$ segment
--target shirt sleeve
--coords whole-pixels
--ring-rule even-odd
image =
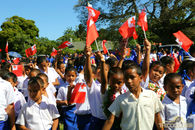
[[[117,97],[113,103],[112,103],[108,109],[112,114],[118,117],[119,117],[121,112],[120,101],[119,97]]]
[[[57,100],[67,100],[66,92],[66,88],[62,87],[61,87],[58,92],[57,96]]]
[[[24,109],[25,105],[21,110],[16,121],[16,124],[23,125],[25,126],[25,120]]]
[[[50,110],[52,118],[52,119],[56,119],[56,118],[60,117],[59,113],[57,109],[57,107],[52,104],[48,104],[50,105]]]
[[[8,87],[6,95],[7,104],[11,104],[14,103],[14,90],[12,86],[10,85],[12,84],[7,83]]]
[[[161,118],[163,123],[165,123],[165,112],[166,106],[163,107],[165,108],[161,111],[160,112]]]
[[[160,100],[159,98],[158,98],[156,93],[154,93],[154,107],[155,113],[157,113],[163,110],[163,105]]]

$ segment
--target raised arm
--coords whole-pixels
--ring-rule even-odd
[[[97,57],[100,61],[101,63],[101,67],[100,71],[101,73],[101,93],[104,94],[107,88],[108,82],[106,70],[107,68],[106,67],[105,60],[103,56],[99,50],[97,53]]]
[[[90,58],[92,54],[92,50],[90,46],[89,47],[87,46],[86,45],[85,50],[86,59],[84,73],[84,77],[88,87],[91,87],[93,79],[93,76],[92,78],[93,74],[92,71]]]
[[[147,77],[147,76],[149,72],[150,60],[150,54],[151,48],[151,44],[146,38],[144,41],[144,45],[146,50],[145,55],[143,62],[142,73],[143,71],[143,78],[145,82]]]
[[[136,44],[136,48],[137,58],[137,63],[140,64],[141,62],[141,46],[138,44]]]

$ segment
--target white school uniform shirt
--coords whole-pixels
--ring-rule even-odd
[[[21,110],[16,122],[16,124],[23,125],[32,130],[48,130],[52,127],[53,123],[53,119],[55,119],[59,117],[60,116],[57,109],[53,104],[49,103],[49,102],[45,96],[42,96],[42,100],[40,104],[38,104],[32,100],[29,100],[24,106]]]
[[[186,130],[195,130],[195,114],[192,115],[191,113],[191,115],[187,117],[187,123],[188,129]]]
[[[163,74],[163,77],[158,81],[160,88],[163,88],[164,86],[164,79],[166,75],[167,74]]]
[[[9,118],[8,117],[6,110],[7,106],[13,103],[14,103],[14,91],[12,86],[9,82],[4,80],[0,77],[0,121],[5,121]]]
[[[57,88],[55,89],[58,89],[64,85],[64,81],[58,73],[58,77],[57,78],[59,82],[59,85],[55,87]],[[63,75],[64,75],[64,74],[63,73]]]
[[[26,104],[26,101],[22,93],[18,91],[18,90],[15,86],[14,91],[14,102],[15,116],[17,117],[20,112],[21,108],[25,105],[23,104]]]
[[[129,91],[125,93],[118,96],[108,109],[111,113],[117,117],[119,117],[122,112],[122,118],[120,126],[122,129],[123,130],[152,130],[153,128],[155,114],[163,110],[163,106],[161,102],[157,96],[156,93],[150,90],[148,90],[142,89],[142,91],[139,96],[139,98],[137,98]]]
[[[24,97],[28,97],[28,83],[29,79],[27,78],[26,78],[23,83],[22,94],[23,92]]]
[[[164,124],[165,122],[165,130],[186,130],[186,128],[184,128],[186,124],[186,119],[187,109],[187,105],[186,98],[182,96],[180,96],[180,104],[178,104],[173,101],[166,95],[162,102],[164,107],[163,111],[161,111],[161,117],[163,121]],[[177,123],[180,125],[182,124],[185,125],[180,127],[182,128],[170,127],[172,121],[173,123],[178,117],[182,117],[181,118],[182,123]]]
[[[18,85],[17,86],[18,90],[21,90],[22,92],[24,80],[27,78],[27,75],[23,76],[21,76],[17,77]]]
[[[91,112],[92,116],[93,116],[100,119],[106,120],[106,117],[103,111],[103,107],[102,109],[103,103],[103,95],[101,93],[101,84],[96,80],[95,82],[93,79],[91,87],[87,87],[88,95],[89,102],[91,110]]]
[[[50,81],[47,81],[53,83],[51,82],[55,82],[55,81],[58,77],[58,75],[54,68],[50,67],[49,66],[47,72],[44,72],[44,71],[40,69],[41,73],[45,73],[48,77],[48,80]]]
[[[57,98],[56,100],[58,100],[62,101],[67,100],[68,88],[69,84],[67,81],[62,88],[61,86],[58,91]],[[77,83],[73,82],[74,85]],[[64,105],[64,106],[61,107],[68,107]],[[74,105],[73,103],[72,105]]]
[[[49,84],[46,89],[46,90],[48,97],[47,97],[50,102],[56,106],[56,97],[54,95],[56,92],[56,88],[52,85],[54,84],[50,83]]]
[[[185,84],[183,90],[182,89],[182,94],[180,95],[185,96],[186,91],[192,83],[192,81],[186,80],[185,79]]]
[[[140,84],[142,88],[147,89],[148,86],[150,81],[149,76],[149,74],[148,74],[145,82],[143,79],[142,82]],[[160,89],[161,87],[164,91],[163,85],[159,82],[160,80],[158,82]],[[160,86],[160,84],[161,84],[161,85]]]
[[[82,91],[86,93],[85,98],[85,102],[81,104],[80,103],[76,103],[76,112],[75,113],[79,115],[91,114],[91,113],[88,97],[87,89],[86,85],[87,86],[84,78],[84,74],[79,73],[76,79],[75,80],[76,83],[80,83],[85,84],[85,87],[80,91]]]
[[[185,96],[187,100],[188,105],[193,99],[190,97],[193,93],[194,95],[195,89],[195,80],[193,80],[193,81],[189,87],[186,91],[185,94]]]

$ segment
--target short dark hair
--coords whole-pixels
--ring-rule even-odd
[[[133,66],[137,64],[132,60],[125,60],[122,65],[122,69],[123,71],[127,69],[126,68],[130,67],[128,66]]]
[[[132,62],[129,62],[129,64],[126,60],[125,66],[124,64],[122,68],[123,72],[123,73],[128,69],[135,69],[138,75],[141,76],[142,75],[142,71],[140,67],[141,66],[139,66]]]
[[[31,70],[29,74],[29,75],[34,72],[35,73],[38,75],[38,74],[42,72],[38,69],[35,69],[35,68]]]
[[[160,60],[165,67],[167,64],[173,64],[174,63],[174,59],[172,57],[168,56],[165,56],[160,59]]]
[[[123,76],[123,72],[121,68],[117,67],[113,67],[109,69],[108,76],[108,81],[110,79],[111,75],[118,74],[118,75],[122,74]]]
[[[28,83],[28,87],[32,87],[35,91],[39,91],[40,89],[44,87],[44,83],[42,79],[39,77],[34,77],[30,78],[30,79]]]
[[[164,73],[166,70],[165,65],[160,61],[155,61],[151,63],[150,66],[150,71],[154,66],[159,65],[157,66],[162,66],[164,69]]]
[[[116,66],[118,62],[118,61],[115,57],[111,57],[107,59],[105,63],[109,65],[110,68]]]
[[[73,72],[77,73],[76,69],[72,66],[68,67],[67,67],[65,71],[65,75],[66,74],[70,71],[75,71]]]
[[[0,77],[2,77],[8,73],[9,73],[9,71],[5,69],[0,69]]]
[[[195,44],[192,44],[190,47],[189,52],[192,56],[192,53],[195,53]]]
[[[45,78],[46,82],[48,82],[48,76],[44,73],[40,73],[35,77],[40,77],[41,79],[41,77]]]
[[[12,79],[15,84],[17,81],[17,77],[14,73],[10,72],[6,73],[2,78],[5,80],[7,80]]]
[[[37,65],[38,65],[45,61],[46,63],[47,61],[45,56],[38,56],[37,61]]]
[[[179,78],[181,81],[182,83],[182,78],[179,74],[175,73],[170,73],[166,75],[164,79],[164,86],[166,86],[171,80],[175,78]]]

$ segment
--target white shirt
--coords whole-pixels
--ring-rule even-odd
[[[4,80],[0,77],[0,121],[6,121],[8,118],[7,112],[5,110],[7,107],[9,105],[13,103],[14,103],[14,91],[12,86],[9,82]]]
[[[14,91],[14,102],[15,116],[17,117],[20,112],[21,108],[25,105],[23,104],[26,104],[26,101],[22,93],[18,91],[18,90],[15,86]]]
[[[20,90],[24,89],[23,88],[23,83],[24,81],[27,77],[27,75],[23,76],[21,76],[17,77],[18,81],[17,79],[18,83],[17,88]]]
[[[187,98],[187,103],[189,104],[192,100],[192,98],[190,97],[193,93],[194,95],[195,89],[195,80],[194,80],[186,91],[185,94],[186,100]]]
[[[85,74],[79,73],[75,80],[76,83],[84,83],[85,82],[84,75]]]
[[[58,75],[54,68],[50,67],[48,67],[48,71],[46,72],[44,72],[44,71],[40,69],[41,73],[45,73],[48,77],[49,82],[48,80],[49,83],[55,82],[58,77]]]
[[[164,110],[162,111],[161,112],[161,116],[164,123],[165,123],[165,128],[169,130],[184,130],[187,128],[183,128],[184,126],[181,128],[170,127],[166,128],[166,126],[172,125],[171,124],[171,122],[173,122],[177,119],[175,118],[181,117],[182,121],[182,123],[180,121],[180,124],[184,124],[186,123],[187,106],[186,98],[182,96],[180,96],[180,104],[178,104],[174,102],[166,95],[163,101],[162,102],[164,106]]]
[[[186,130],[195,130],[195,114],[191,115],[187,117],[187,121],[188,129]]]
[[[103,107],[102,109],[103,103],[103,95],[101,93],[101,85],[97,80],[95,81],[93,80],[91,87],[92,88],[88,87],[87,86],[88,96],[89,102],[91,110],[92,115],[97,118],[101,119],[106,120],[106,117],[103,111]]]
[[[42,100],[40,104],[38,104],[35,102],[31,100],[29,100],[29,102],[25,104],[23,108],[22,108],[17,120],[16,123],[17,124],[23,125],[30,129],[35,130],[48,130],[52,127],[53,123],[53,119],[55,119],[59,117],[60,116],[57,109],[53,104],[49,103],[49,102],[46,97],[42,96]]]
[[[54,95],[56,92],[56,88],[52,85],[54,84],[50,83],[49,84],[46,89],[46,90],[48,97],[47,97],[50,102],[56,106],[56,97]]]
[[[180,95],[185,96],[186,91],[189,87],[191,85],[192,81],[186,80],[185,81],[185,85],[182,91],[182,94]]]
[[[153,128],[155,114],[163,110],[163,106],[156,94],[153,91],[149,90],[142,89],[142,91],[140,94],[138,99],[129,91],[125,93],[118,96],[108,109],[111,113],[117,117],[119,117],[122,112],[122,118],[120,126],[121,126],[122,130],[152,130]]]
[[[64,85],[64,81],[58,73],[58,77],[57,78],[59,82],[59,85],[55,87],[57,88],[55,89],[58,89]],[[63,75],[64,75],[64,74],[63,73]]]
[[[24,97],[28,97],[28,83],[29,79],[27,78],[26,78],[23,83],[22,94],[23,92]]]

